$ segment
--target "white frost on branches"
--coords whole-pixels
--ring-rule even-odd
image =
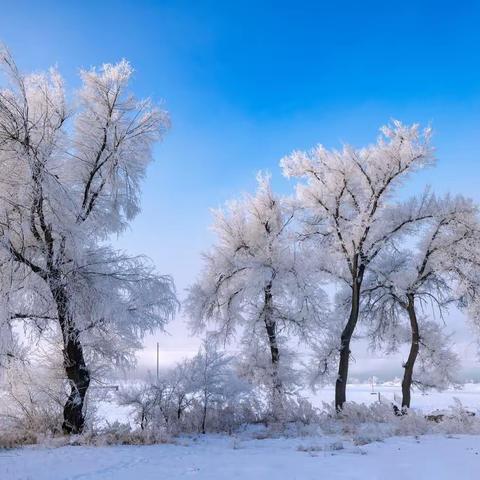
[[[65,371],[71,387],[71,396],[65,410],[65,431],[80,431],[83,427],[81,406],[90,381],[84,355],[132,360],[132,351],[139,346],[139,340],[145,332],[165,324],[177,309],[172,279],[157,275],[141,257],[131,258],[104,246],[110,235],[120,233],[139,210],[140,183],[151,160],[153,144],[162,137],[168,125],[168,115],[146,100],[138,100],[127,90],[133,70],[127,61],[81,72],[82,85],[72,102],[67,99],[62,78],[56,70],[26,75],[20,72],[8,50],[1,49],[0,59],[4,80],[0,93],[0,167],[3,173],[0,188],[0,244],[1,274],[8,284],[9,291],[7,308],[10,319],[21,321],[41,334],[47,331],[59,337],[63,345]]]
[[[338,345],[339,355],[336,396],[336,408],[341,409],[346,399],[345,393],[350,352],[350,343],[358,322],[363,278],[372,262],[387,244],[393,239],[408,233],[411,227],[424,217],[415,203],[406,209],[399,209],[392,201],[394,193],[409,174],[434,162],[430,144],[430,129],[420,131],[418,125],[406,126],[396,121],[392,127],[384,127],[376,144],[359,150],[346,145],[341,151],[327,149],[321,145],[308,152],[297,151],[281,160],[284,176],[301,178],[302,182],[296,186],[298,199],[305,212],[302,237],[313,244],[319,259],[319,268],[349,290],[350,298]],[[322,363],[324,359],[322,347]]]
[[[270,359],[270,384],[273,388],[274,396],[281,397],[285,387],[282,383],[280,371],[289,364],[286,348],[287,341],[294,338],[306,341],[320,328],[327,305],[327,298],[321,287],[321,278],[315,270],[306,250],[299,247],[292,229],[295,219],[295,207],[291,201],[276,196],[271,189],[268,177],[258,175],[259,186],[255,196],[246,196],[240,201],[229,202],[226,209],[215,212],[214,231],[217,237],[217,243],[210,252],[204,255],[204,267],[200,280],[189,289],[187,307],[194,329],[213,328],[215,334],[229,340],[238,332],[242,334],[244,348],[251,353],[260,347]]]

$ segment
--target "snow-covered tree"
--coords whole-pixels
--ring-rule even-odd
[[[203,343],[198,353],[192,358],[185,359],[174,366],[160,373],[158,378],[122,388],[118,395],[119,404],[132,407],[137,422],[142,430],[147,429],[154,430],[165,429],[170,432],[215,431],[230,431],[244,420],[249,420],[255,415],[251,393],[251,386],[238,375],[232,356],[218,349],[215,340],[207,339]]]
[[[3,307],[0,311],[0,379],[1,377],[1,369],[6,368],[9,364],[16,356],[14,352],[17,348],[18,343],[12,327],[12,322],[8,310]]]
[[[151,157],[153,143],[161,138],[168,125],[168,116],[148,101],[139,101],[127,91],[132,69],[127,61],[81,72],[82,85],[71,102],[67,99],[62,78],[54,68],[48,72],[25,75],[19,71],[8,51],[1,49],[0,57],[4,80],[0,94],[0,166],[2,177],[0,188],[0,249],[2,276],[11,280],[11,294],[4,306],[9,318],[22,319],[31,329],[41,333],[47,331],[61,339],[65,371],[71,392],[64,408],[64,432],[81,432],[84,422],[82,407],[91,380],[86,356],[107,356],[116,360],[131,358],[132,349],[139,346],[138,339],[147,331],[163,325],[174,313],[176,301],[171,278],[157,275],[141,258],[130,258],[104,246],[109,235],[121,233],[128,223],[139,212],[139,186]]]
[[[373,260],[391,239],[402,234],[423,215],[419,205],[411,205],[407,208],[399,209],[392,203],[392,197],[403,180],[412,172],[432,163],[432,151],[429,145],[430,129],[421,131],[417,125],[405,126],[395,121],[392,127],[382,127],[382,135],[374,145],[361,149],[346,146],[340,151],[327,149],[321,145],[308,152],[296,151],[280,161],[286,177],[297,177],[306,181],[297,185],[297,197],[307,213],[304,223],[304,236],[317,245],[316,256],[321,269],[329,273],[349,290],[348,313],[338,342],[339,356],[338,374],[336,380],[335,403],[337,410],[341,409],[346,399],[346,390],[350,353],[350,343],[358,321],[364,275]]]
[[[211,404],[221,402],[225,392],[225,388],[230,371],[229,368],[232,358],[225,353],[217,349],[213,339],[206,339],[198,353],[191,361],[190,368],[192,369],[195,389],[198,395],[201,406],[201,410],[200,431],[205,435],[206,429],[207,415]]]
[[[121,406],[125,406],[130,408],[133,414],[133,418],[138,424],[141,430],[145,430],[149,425],[155,413],[157,398],[156,394],[151,385],[142,383],[137,385],[133,384],[125,388],[120,389],[117,395],[117,403]]]
[[[414,249],[402,249],[394,240],[373,263],[364,284],[365,304],[362,312],[371,324],[371,333],[374,341],[387,341],[394,350],[403,339],[406,325],[410,341],[409,357],[404,364],[404,374],[402,382],[402,408],[410,408],[412,384],[425,388],[444,388],[455,382],[455,374],[458,370],[458,359],[449,347],[449,340],[439,325],[424,313],[428,307],[441,318],[449,306],[459,301],[458,280],[459,265],[458,260],[459,254],[471,260],[478,258],[478,252],[472,249],[479,232],[476,206],[464,197],[447,197],[440,199],[432,199],[430,207],[431,216],[422,222],[420,236]],[[418,355],[420,364],[416,364]]]
[[[480,234],[470,236],[457,244],[451,258],[449,269],[454,275],[456,280],[456,292],[459,298],[458,307],[466,314],[474,335],[476,335],[480,343],[480,243]],[[477,232],[480,228],[478,225]]]
[[[327,300],[321,288],[318,276],[304,250],[298,248],[290,228],[294,220],[294,208],[290,202],[275,195],[272,191],[267,177],[260,175],[258,191],[255,196],[247,196],[242,200],[229,203],[226,211],[217,211],[213,228],[219,241],[208,254],[204,255],[205,266],[199,281],[190,288],[186,305],[195,330],[214,326],[214,333],[228,340],[238,331],[243,334],[243,344],[248,348],[256,348],[260,345],[269,357],[268,371],[273,410],[279,414],[285,389],[282,379],[283,362],[288,368],[289,358],[282,358],[282,351],[289,340],[296,337],[306,341],[320,327]]]

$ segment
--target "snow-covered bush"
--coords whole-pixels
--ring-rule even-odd
[[[133,429],[127,424],[115,422],[106,426],[95,432],[87,432],[76,439],[76,444],[83,445],[93,445],[97,446],[114,445],[147,445],[167,443],[172,443],[173,441],[170,435],[163,429]]]
[[[392,404],[385,402],[375,402],[371,405],[359,404],[352,402],[347,402],[339,414],[333,405],[324,403],[322,412],[319,419],[319,424],[322,431],[326,433],[346,436],[358,445],[362,445],[394,436],[413,436],[438,433],[449,434],[480,434],[480,419],[475,413],[464,408],[460,401],[456,399],[455,404],[445,411],[427,415],[420,411],[409,409],[400,415],[394,411]]]
[[[153,418],[156,401],[156,392],[150,385],[142,384],[137,385],[131,385],[120,390],[117,395],[117,403],[122,406],[126,406],[131,407],[134,421],[137,423],[139,428],[143,430],[147,427]]]
[[[20,431],[9,429],[10,430],[0,431],[0,449],[4,449],[17,448],[26,445],[30,445],[38,443],[38,438],[36,434],[32,432]]]
[[[117,400],[120,405],[131,407],[136,424],[140,430],[165,431],[170,433],[211,432],[232,432],[242,424],[253,423],[259,420],[262,408],[251,386],[238,375],[232,357],[216,349],[214,342],[206,341],[196,356],[180,363],[160,375],[157,379],[120,389]]]
[[[318,423],[320,416],[319,409],[315,408],[308,400],[300,396],[296,396],[287,400],[285,409],[286,413],[286,421],[291,422],[296,422],[300,423],[304,425],[309,425]]]
[[[412,423],[412,419],[416,418],[415,414],[400,416],[396,415],[392,404],[385,402],[375,402],[370,405],[360,404],[353,402],[347,402],[341,412],[339,413],[333,405],[324,403],[322,413],[320,417],[320,423],[321,429],[327,433],[345,435],[352,438],[353,442],[359,445],[383,440],[383,439],[396,434],[397,428],[401,436],[402,424]],[[415,434],[424,432],[413,431],[405,434]],[[426,423],[425,419],[422,420]]]
[[[0,395],[0,416],[2,428],[2,433],[15,431],[18,435],[27,438],[36,435],[55,435],[61,432],[63,405],[67,395],[66,385],[61,376],[56,375],[55,370],[43,369],[38,367],[32,368],[27,365],[13,367],[6,372]]]
[[[274,421],[271,410],[271,403],[268,398],[268,390],[251,384],[245,376],[245,372],[233,358],[218,350],[214,342],[206,341],[197,355],[178,364],[172,368],[161,373],[158,379],[137,383],[121,389],[117,396],[117,402],[123,406],[131,407],[134,423],[139,430],[162,431],[172,434],[204,432],[232,433],[244,426],[261,423],[272,427],[275,432],[299,429],[304,426],[317,424],[320,416],[318,409],[314,408],[309,401],[295,393],[287,395],[283,403],[282,419]],[[299,428],[292,428],[296,423]]]
[[[480,419],[478,415],[479,411],[475,412],[469,409],[466,409],[458,398],[454,398],[454,404],[450,406],[448,410],[433,416],[436,417],[435,424],[435,430],[442,433],[455,434],[480,434]]]

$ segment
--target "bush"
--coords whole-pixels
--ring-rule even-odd
[[[7,431],[3,432],[0,432],[0,449],[7,449],[18,448],[25,445],[30,445],[38,443],[38,439],[36,435],[31,432],[19,431]]]
[[[7,371],[7,376],[4,386],[3,393],[0,397],[0,418],[4,427],[4,431],[19,432],[18,438],[29,438],[35,435],[51,436],[60,434],[63,417],[63,405],[67,397],[64,384],[52,371],[37,369],[33,371],[24,366],[21,368],[17,368]]]

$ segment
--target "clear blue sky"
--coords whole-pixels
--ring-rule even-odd
[[[372,2],[368,1],[264,1],[85,1],[3,1],[0,5],[0,39],[10,47],[22,68],[40,70],[56,63],[73,90],[78,84],[77,69],[128,58],[136,69],[133,88],[138,95],[163,100],[172,117],[173,128],[156,151],[157,163],[150,168],[143,195],[143,212],[118,244],[136,253],[144,252],[154,259],[160,271],[174,274],[180,293],[194,279],[199,267],[199,253],[212,240],[207,231],[210,220],[208,208],[218,206],[230,197],[254,187],[254,174],[259,168],[272,171],[276,188],[287,193],[292,186],[281,178],[277,160],[295,148],[307,148],[319,142],[332,147],[345,142],[361,145],[375,140],[378,127],[393,117],[408,122],[432,123],[439,162],[437,167],[419,176],[409,190],[419,190],[426,181],[439,191],[462,192],[479,200],[480,113],[480,1],[441,2],[435,1]]]

